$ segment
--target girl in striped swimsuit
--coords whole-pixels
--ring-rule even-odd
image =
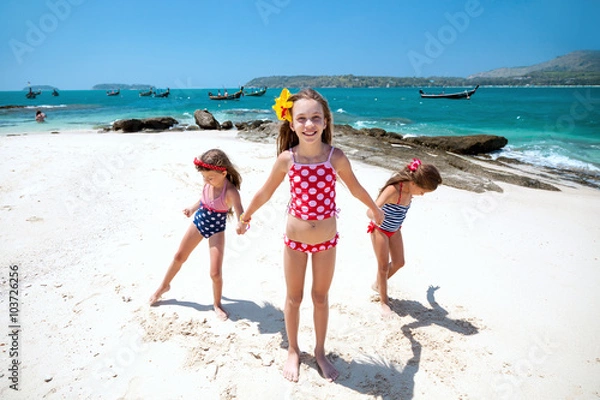
[[[442,180],[438,170],[435,166],[421,163],[420,159],[413,159],[404,169],[394,174],[385,184],[379,193],[376,203],[384,212],[385,217],[383,222],[379,225],[372,221],[369,225],[367,232],[370,233],[374,252],[377,259],[378,267],[377,279],[372,288],[379,292],[383,315],[387,316],[391,312],[387,290],[387,281],[405,264],[403,241],[400,229],[408,211],[413,196],[419,196],[435,190]],[[372,213],[369,209],[367,215],[373,220]]]

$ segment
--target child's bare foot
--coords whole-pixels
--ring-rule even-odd
[[[390,318],[391,317],[393,313],[389,305],[385,303],[382,303],[381,306],[381,315],[386,319]]]
[[[283,376],[288,380],[294,382],[298,382],[299,377],[300,355],[297,351],[292,350],[288,350],[288,358],[284,366],[283,372]]]
[[[319,367],[320,371],[324,378],[330,382],[336,380],[339,375],[339,373],[335,367],[331,363],[324,354],[319,356],[316,356],[316,360]]]
[[[218,319],[222,321],[226,321],[228,318],[228,313],[224,310],[220,304],[218,305],[214,305],[214,310]]]
[[[170,285],[168,285],[164,287],[163,286],[159,287],[157,291],[150,297],[149,302],[150,305],[153,305],[159,301],[160,297],[170,289]]]

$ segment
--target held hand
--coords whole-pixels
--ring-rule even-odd
[[[242,235],[246,233],[249,227],[249,225],[243,222],[239,221],[237,225],[236,232],[238,235]]]
[[[183,212],[186,217],[190,217],[193,213],[194,212],[193,210],[189,208],[185,208],[183,211]]]
[[[374,219],[376,223],[378,226],[381,225],[384,219],[384,211],[379,208],[377,208],[373,210]]]
[[[239,216],[238,225],[236,231],[239,234],[244,234],[250,227],[250,225],[251,217],[247,217],[244,212]]]

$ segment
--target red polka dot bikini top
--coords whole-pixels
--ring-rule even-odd
[[[334,147],[332,147],[327,160],[324,162],[312,164],[304,164],[296,163],[293,151],[290,149],[292,156],[293,163],[288,172],[290,184],[291,199],[288,208],[288,213],[293,216],[303,220],[323,220],[337,215],[338,211],[336,207],[335,196],[336,173],[330,162]]]

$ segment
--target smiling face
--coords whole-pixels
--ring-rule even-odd
[[[292,111],[293,119],[290,125],[291,129],[295,132],[301,141],[306,141],[311,143],[316,141],[320,142],[323,131],[327,127],[327,122],[325,118],[323,108],[321,104],[315,100],[309,99],[300,99],[294,102]]]

